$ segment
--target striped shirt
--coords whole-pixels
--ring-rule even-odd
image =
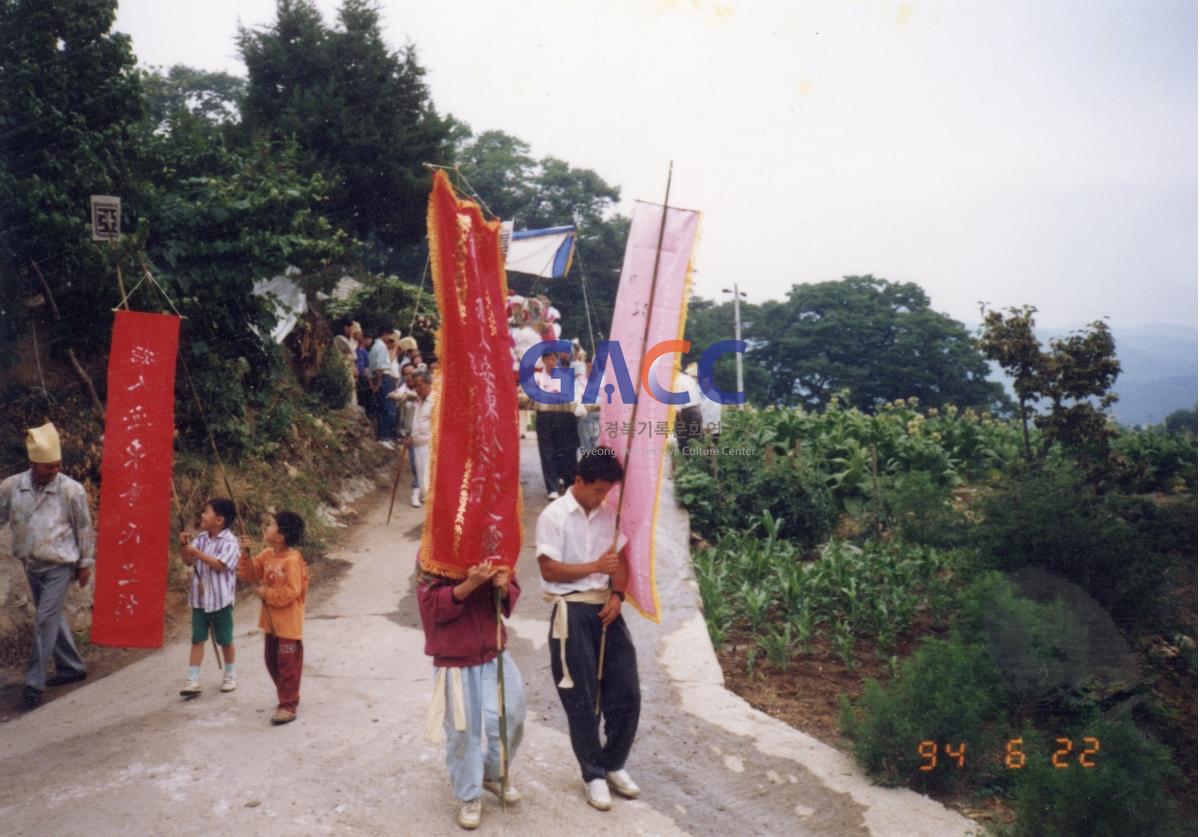
[[[201,552],[220,561],[228,568],[226,572],[216,572],[198,558],[194,565],[189,596],[189,605],[194,608],[201,608],[206,612],[216,612],[234,603],[236,588],[236,571],[241,551],[237,539],[230,530],[224,529],[214,538],[204,531],[192,541],[191,546]]]
[[[5,479],[0,485],[0,526],[10,522],[12,531],[12,555],[27,566],[74,564],[86,569],[94,564],[95,536],[91,521],[87,493],[81,484],[61,473],[41,488],[34,486],[30,470]]]

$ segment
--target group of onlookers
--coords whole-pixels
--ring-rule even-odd
[[[363,410],[376,427],[377,439],[384,447],[394,450],[398,445],[406,449],[412,470],[412,506],[420,506],[428,489],[428,447],[432,434],[432,386],[438,360],[431,356],[426,362],[414,336],[402,336],[391,326],[380,326],[371,337],[357,323],[347,318],[338,322],[339,333],[334,341],[334,349],[346,360],[348,372],[353,378],[355,397],[353,403]]]

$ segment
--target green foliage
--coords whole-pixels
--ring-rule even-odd
[[[886,521],[898,537],[907,542],[948,548],[964,544],[967,536],[965,519],[953,509],[950,490],[925,470],[899,473],[888,481],[882,492],[882,502]]]
[[[327,27],[315,5],[307,0],[279,0],[274,23],[258,30],[240,29],[237,42],[248,73],[243,122],[248,133],[262,132],[278,140],[294,138],[302,153],[302,171],[309,175],[320,173],[330,183],[330,197],[322,213],[335,226],[344,227],[360,238],[394,248],[419,242],[423,238],[429,178],[421,163],[450,161],[450,124],[434,110],[414,45],[398,53],[389,50],[382,37],[378,8],[368,0],[344,0],[339,11],[339,28]]]
[[[1054,443],[1061,443],[1098,479],[1103,479],[1110,468],[1110,441],[1116,433],[1105,410],[1118,399],[1110,390],[1121,370],[1112,333],[1103,321],[1095,321],[1085,330],[1050,342],[1049,351],[1044,351],[1034,332],[1036,307],[1008,308],[1008,316],[996,311],[986,312],[978,343],[979,348],[987,358],[996,362],[1013,378],[1013,386],[1018,396],[1020,417],[1028,434],[1028,416],[1034,414],[1034,423],[1042,432],[1042,456],[1046,454]],[[1034,407],[1042,398],[1050,403],[1048,411],[1037,415]],[[1026,456],[1032,459],[1032,450],[1026,435]]]
[[[82,353],[98,349],[107,337],[109,318],[96,313],[109,311],[120,299],[103,244],[90,241],[90,194],[118,195],[127,199],[122,208],[125,229],[131,229],[129,196],[138,188],[133,164],[137,144],[130,128],[145,112],[129,36],[110,32],[117,3],[91,0],[9,0],[0,4],[0,148],[0,304],[0,346],[22,337],[28,325],[22,300],[42,291],[37,272],[43,274],[63,317],[52,333],[52,353],[72,346]]]
[[[311,391],[324,406],[330,409],[340,409],[348,405],[353,389],[353,384],[346,371],[346,365],[337,352],[331,350],[325,352],[315,377],[310,387]]]
[[[1157,427],[1143,430],[1123,430],[1113,442],[1115,482],[1120,489],[1129,493],[1142,493],[1161,492],[1174,494],[1185,493],[1195,494],[1197,489],[1197,443],[1195,434],[1188,432],[1169,432]]]
[[[1048,705],[1064,700],[1071,691],[1080,687],[1092,670],[1085,625],[1069,605],[1060,599],[1044,604],[1020,596],[1015,585],[1001,573],[992,572],[982,575],[962,595],[961,628],[968,641],[985,647],[1001,678],[1001,687],[1007,696],[1009,712],[1020,713],[1036,704]]]
[[[1197,406],[1192,408],[1176,410],[1166,416],[1163,425],[1168,433],[1177,434],[1189,433],[1195,438],[1198,434],[1198,416]]]
[[[430,289],[430,283],[427,276],[425,292],[420,293],[420,286],[393,275],[370,275],[359,277],[365,286],[342,301],[330,299],[323,306],[332,320],[347,316],[360,323],[366,335],[373,336],[381,326],[391,326],[416,337],[422,352],[433,352],[435,348],[435,332],[438,320],[436,300]]]
[[[973,539],[985,564],[1002,570],[1029,566],[1040,567],[1075,582],[1111,611],[1120,623],[1130,625],[1157,614],[1167,558],[1154,551],[1134,527],[1112,512],[1104,498],[1095,492],[1072,462],[1055,457],[1018,470],[983,495],[976,508],[981,519],[973,531]]]
[[[765,368],[770,376],[769,398],[778,405],[825,406],[839,390],[849,390],[848,403],[863,409],[910,395],[936,406],[953,403],[987,408],[1004,400],[1001,385],[988,380],[988,368],[963,325],[931,309],[927,295],[914,283],[894,283],[868,275],[846,277],[842,280],[793,286],[785,301],[763,303],[745,334],[755,347],[746,357]]]
[[[1026,741],[1027,767],[1017,772],[1015,798],[1017,821],[1011,832],[1015,835],[1086,835],[1090,837],[1117,837],[1121,835],[1174,835],[1187,833],[1166,792],[1166,787],[1180,778],[1169,749],[1147,737],[1128,719],[1098,721],[1070,734],[1066,730],[1044,738]],[[1076,753],[1085,735],[1099,740],[1101,750],[1090,759],[1096,767],[1084,768],[1077,761]],[[1052,739],[1059,736],[1070,738],[1074,745],[1071,757],[1059,761],[1070,765],[1063,770],[1051,764],[1053,752],[1061,747]]]
[[[841,703],[841,727],[851,741],[855,758],[875,781],[885,785],[906,785],[923,790],[950,790],[977,778],[990,767],[980,754],[995,751],[998,737],[993,725],[997,717],[997,675],[986,652],[978,646],[927,638],[910,658],[902,663],[898,677],[885,687],[873,680],[867,680],[862,696],[854,706],[843,696]],[[921,741],[937,742],[939,763],[935,770],[923,771],[919,768],[930,763],[918,753]],[[966,745],[964,766],[959,770],[941,749],[948,742],[956,751],[960,742]]]

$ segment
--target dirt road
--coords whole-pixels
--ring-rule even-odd
[[[423,512],[398,504],[391,526],[385,526],[387,496],[380,492],[334,556],[350,563],[336,589],[310,606],[300,718],[290,726],[270,727],[274,690],[261,662],[262,639],[254,628],[257,606],[238,606],[239,689],[222,695],[216,666],[205,660],[205,694],[187,703],[176,697],[185,673],[186,645],[175,643],[30,713],[0,724],[0,832],[7,834],[458,834],[440,748],[422,739],[432,678],[412,592],[412,575]],[[510,625],[512,651],[525,678],[529,707],[525,741],[512,774],[526,798],[506,815],[486,793],[482,834],[584,834],[610,829],[622,834],[958,835],[974,831],[973,823],[916,793],[870,787],[845,756],[756,711],[725,689],[706,635],[687,561],[687,521],[668,495],[660,521],[659,582],[667,612],[660,626],[627,612],[638,648],[644,696],[640,733],[628,768],[644,789],[641,801],[615,800],[612,812],[598,813],[585,805],[562,714],[549,674],[546,608],[540,600],[532,540],[534,519],[544,504],[532,441],[523,448],[526,546],[518,569],[527,593]]]

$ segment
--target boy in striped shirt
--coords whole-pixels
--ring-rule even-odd
[[[233,607],[236,589],[236,572],[241,551],[237,540],[229,528],[236,519],[236,508],[230,499],[213,497],[205,506],[200,516],[201,533],[193,539],[187,531],[179,534],[181,558],[193,571],[189,593],[189,603],[192,608],[192,644],[186,685],[179,693],[185,697],[194,697],[203,692],[199,679],[206,641],[211,630],[224,658],[224,676],[220,691],[230,692],[236,689],[235,650],[233,643]]]

